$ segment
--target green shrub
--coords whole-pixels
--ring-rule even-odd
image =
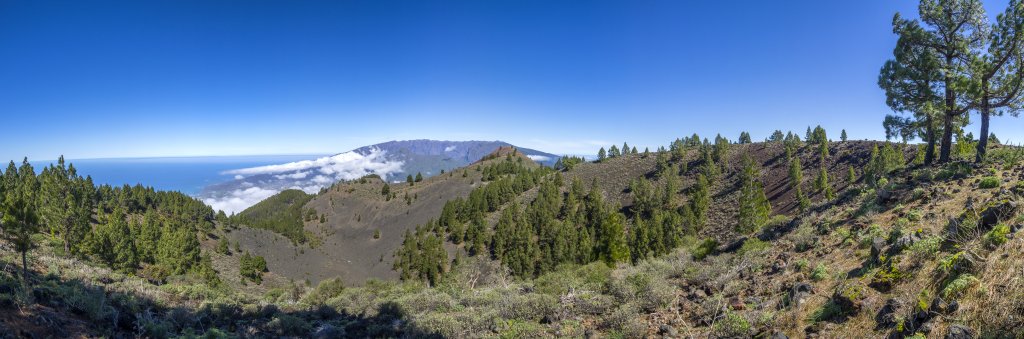
[[[811,313],[809,320],[814,323],[831,320],[836,318],[841,317],[847,314],[847,310],[844,310],[840,305],[836,303],[832,300],[829,300],[818,309]]]
[[[498,336],[500,338],[531,338],[544,337],[545,335],[544,327],[537,323],[518,320],[507,320],[499,327]]]
[[[966,291],[980,283],[980,280],[971,274],[966,273],[960,275],[948,283],[943,289],[941,293],[943,298],[946,300],[953,300],[963,295]]]
[[[880,268],[873,274],[870,284],[871,286],[882,291],[887,291],[901,281],[911,276],[909,274],[898,269],[898,262],[894,259],[890,261],[884,266]]]
[[[712,239],[706,239],[697,246],[691,250],[691,254],[694,260],[702,260],[708,256],[714,253],[719,244],[716,240]]]
[[[962,251],[951,254],[940,260],[938,269],[943,273],[944,273],[948,276],[956,276],[965,273],[970,273],[974,269],[972,261],[968,259],[968,254]]]
[[[737,256],[744,256],[749,253],[759,253],[767,249],[771,246],[771,243],[754,238],[748,238],[743,244],[737,252]]]
[[[987,246],[993,249],[1000,246],[1008,241],[1008,236],[1010,229],[1008,225],[1004,224],[999,224],[991,230],[984,235],[985,242]]]
[[[823,263],[819,263],[811,272],[811,279],[815,281],[822,281],[828,278],[828,270],[827,266]]]
[[[733,338],[746,337],[751,336],[752,328],[749,322],[739,314],[728,310],[723,317],[715,323],[712,330],[715,334],[714,337],[725,338]]]
[[[312,329],[312,325],[305,320],[299,317],[282,313],[277,313],[272,320],[265,325],[267,332],[273,333],[284,336],[307,336]]]
[[[674,288],[660,276],[654,276],[646,272],[641,272],[627,277],[626,281],[631,289],[632,295],[639,307],[648,312],[652,312],[660,308],[666,307],[674,298]]]
[[[608,282],[612,269],[605,264],[596,262],[583,266],[567,265],[560,267],[554,271],[542,275],[534,280],[534,287],[536,292],[559,296],[567,293],[571,290],[578,290],[601,291]]]
[[[310,305],[317,305],[324,304],[326,301],[339,295],[344,291],[344,284],[341,278],[334,278],[321,281],[318,285],[303,298],[303,302]]]
[[[508,295],[498,304],[500,316],[505,319],[513,319],[539,321],[556,313],[560,306],[558,298],[549,295],[532,293],[523,295]]]
[[[1000,178],[992,176],[982,178],[980,182],[978,187],[981,189],[991,189],[1000,187]]]
[[[929,236],[931,237],[926,237],[910,245],[906,250],[909,258],[918,262],[933,257],[938,253],[942,246],[943,238],[939,236]]]

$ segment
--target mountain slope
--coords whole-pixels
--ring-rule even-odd
[[[242,227],[230,233],[229,237],[254,254],[266,257],[270,271],[293,279],[308,279],[313,282],[341,276],[347,284],[360,285],[368,278],[397,279],[397,273],[392,270],[392,255],[401,243],[404,232],[437,217],[448,200],[466,196],[475,188],[483,184],[481,168],[506,160],[508,146],[491,152],[503,155],[495,159],[480,161],[454,171],[426,178],[411,185],[404,182],[389,184],[374,176],[333,185],[300,206],[303,213],[312,213],[312,219],[302,221],[305,233],[310,235],[312,242],[305,244],[294,244],[281,235]],[[523,154],[515,150],[521,162],[532,167],[539,166]],[[384,185],[389,185],[391,199],[381,193]],[[262,219],[250,219],[250,222],[269,223],[273,221]],[[276,196],[267,200],[280,200]]]
[[[813,196],[813,204],[805,213],[795,210],[749,235],[735,235],[728,220],[735,218],[734,207],[713,207],[707,228],[665,255],[609,266],[602,262],[562,265],[535,277],[515,278],[504,264],[484,255],[460,258],[432,287],[417,281],[375,281],[360,287],[342,287],[333,279],[313,286],[279,276],[273,267],[262,285],[239,286],[238,272],[221,267],[238,264],[238,251],[224,254],[215,250],[216,238],[266,230],[216,228],[203,243],[203,254],[211,257],[227,286],[214,287],[192,276],[174,277],[162,285],[103,267],[100,261],[62,257],[59,243],[44,242],[32,252],[28,290],[18,281],[13,264],[21,259],[5,240],[0,245],[0,298],[0,332],[16,336],[105,337],[135,336],[158,337],[200,334],[211,336],[361,337],[765,337],[778,338],[831,337],[945,337],[956,338],[1024,336],[1024,280],[1018,278],[1024,249],[1024,165],[1019,148],[994,149],[993,162],[982,165],[955,162],[940,166],[921,166],[901,161],[875,179],[862,172],[876,164],[861,161],[877,143],[832,143],[826,168],[836,168],[836,199]],[[564,178],[603,179],[597,191],[631,209],[635,192],[623,190],[624,182],[647,176],[658,167],[647,163],[654,155],[618,157],[560,172]],[[731,159],[746,154],[761,161],[766,188],[785,182],[771,177],[783,169],[769,164],[786,154],[763,144],[730,146]],[[333,212],[346,196],[379,195],[384,183],[369,179],[335,191]],[[728,169],[712,188],[713,206],[730,205],[736,181]],[[411,186],[393,185],[396,201],[405,205],[404,190],[445,184],[437,176]],[[860,164],[853,186],[840,179],[846,164]],[[769,194],[777,213],[791,200],[777,192]],[[815,169],[812,159],[804,168],[808,194]],[[534,189],[515,197],[527,203],[543,194]],[[818,150],[805,146],[795,156],[813,158]],[[299,259],[281,263],[283,267],[309,265]],[[719,238],[721,246],[706,246],[705,238]],[[322,207],[331,208],[331,195],[325,193]],[[688,184],[682,184],[677,195],[685,196]],[[675,165],[695,158],[686,154]],[[317,224],[306,224],[308,230],[317,231]],[[459,170],[450,177],[462,178]]]

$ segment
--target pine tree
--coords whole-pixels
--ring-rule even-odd
[[[764,193],[763,185],[760,181],[760,170],[756,163],[748,157],[744,158],[744,168],[741,174],[741,192],[739,202],[739,209],[737,231],[742,234],[750,234],[756,231],[766,224],[771,212],[771,206]]]
[[[66,167],[63,156],[58,159],[58,165],[45,168],[40,178],[41,182],[41,218],[49,227],[50,233],[61,239],[64,247],[64,255],[71,256],[74,247],[84,238],[89,229],[89,222],[92,212],[92,205],[91,192],[93,188],[83,185],[84,181],[77,174],[74,166]]]
[[[626,218],[620,213],[609,213],[606,218],[601,222],[601,236],[598,240],[599,249],[598,252],[598,258],[603,261],[609,266],[613,266],[617,263],[624,262],[630,258],[630,250],[626,245],[624,220]]]
[[[841,141],[846,142],[848,139],[847,133],[845,129],[842,129],[841,131],[841,135],[840,137]]]
[[[607,155],[607,154],[604,148],[603,147],[599,149],[598,156],[598,162],[604,161],[606,159]]]
[[[620,150],[618,149],[616,145],[612,145],[609,149],[608,153],[608,157],[610,158],[614,158],[620,156]]]
[[[0,207],[2,218],[0,222],[0,230],[6,240],[12,244],[15,250],[21,254],[22,264],[22,281],[27,284],[28,280],[27,254],[34,246],[32,235],[38,231],[40,219],[38,215],[37,198],[39,191],[39,185],[33,168],[25,157],[21,166],[15,169],[13,160],[9,165],[4,177],[6,183],[4,203]]]
[[[814,184],[814,188],[825,195],[826,200],[831,200],[834,198],[831,187],[828,181],[828,174],[825,166],[823,162]]]
[[[852,184],[856,182],[856,173],[854,168],[851,164],[848,168],[848,183],[852,185]]]
[[[406,180],[410,187],[414,185],[414,179],[412,175],[410,174],[411,175],[407,175],[407,180]]]
[[[386,183],[385,182],[381,190],[381,194],[386,197],[389,197],[390,195],[390,185]]]
[[[745,131],[744,131],[740,133],[740,136],[738,142],[741,144],[747,144],[752,143],[751,137],[749,133]]]
[[[698,231],[706,225],[708,217],[707,212],[710,207],[711,199],[709,189],[709,184],[704,173],[698,174],[696,182],[691,192],[690,203],[690,207],[694,217],[695,227]]]
[[[415,178],[415,182],[421,182],[423,179],[422,173],[418,172]]]

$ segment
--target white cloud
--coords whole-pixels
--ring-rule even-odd
[[[303,171],[294,173],[290,174],[286,174],[276,175],[274,177],[278,179],[302,179],[309,175],[310,171]]]
[[[266,189],[258,187],[250,187],[243,189],[236,189],[221,197],[203,199],[204,202],[209,205],[215,210],[222,210],[229,214],[236,213],[241,211],[279,192],[278,190]]]
[[[340,180],[353,180],[371,174],[376,174],[384,178],[402,170],[403,161],[389,161],[385,156],[386,152],[374,148],[367,154],[348,152],[328,157],[282,164],[238,169],[227,171],[223,174],[235,175],[236,182],[203,194],[203,201],[218,210],[223,210],[227,213],[237,213],[280,191],[287,189],[298,189],[311,194],[316,193],[322,188]]]
[[[312,160],[306,160],[282,164],[246,168],[226,171],[225,174],[247,175],[288,173],[313,169],[317,169],[324,174],[343,173],[342,179],[352,180],[373,172],[380,175],[401,170],[402,161],[388,161],[385,156],[386,152],[374,149],[365,155],[354,152],[348,152]]]
[[[456,148],[456,146],[447,146],[444,150],[444,152],[450,152],[455,150]]]
[[[549,161],[550,159],[550,157],[541,155],[527,155],[527,157],[534,161],[539,162]]]

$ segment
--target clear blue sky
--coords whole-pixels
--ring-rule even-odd
[[[836,137],[842,127],[854,138],[883,139],[882,118],[889,112],[875,79],[896,42],[889,25],[896,10],[915,17],[917,1],[625,1],[201,1],[0,1],[0,159],[52,159],[61,153],[70,158],[205,155],[328,153],[395,139],[499,140],[556,153],[594,153],[598,146],[624,142],[652,148],[693,132],[734,138],[744,129],[760,140],[776,128],[802,132],[807,125],[822,124]],[[995,118],[993,129],[1003,140],[1024,141],[1024,118]],[[990,16],[1001,10],[1006,1],[988,1]]]

